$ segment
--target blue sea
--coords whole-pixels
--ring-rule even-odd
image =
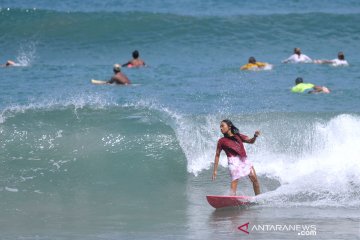
[[[39,240],[138,239],[360,239],[360,0],[308,0],[260,0],[136,1],[124,0],[80,1],[0,0],[0,64],[13,59],[19,66],[0,67],[0,239]],[[217,141],[222,135],[219,127],[221,119],[230,118],[243,134],[252,136],[255,130],[261,130],[261,135],[254,145],[246,145],[247,153],[257,172],[262,192],[256,199],[256,204],[247,207],[216,210],[207,203],[205,195],[229,195],[230,187],[226,156],[222,152],[217,180],[210,181]],[[136,48],[149,67],[143,68],[126,68],[122,70],[135,85],[129,86],[91,85],[90,79],[110,80],[113,64],[127,62]],[[343,51],[350,65],[343,67],[315,64],[282,64],[296,46],[313,59],[336,59],[338,51]],[[328,87],[332,92],[328,94],[292,94],[290,90],[298,76],[304,81]],[[273,69],[261,71],[239,71],[250,56],[273,65]],[[239,181],[238,194],[253,196],[252,184],[247,177]],[[248,235],[238,227],[248,223]]]

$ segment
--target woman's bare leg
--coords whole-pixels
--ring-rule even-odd
[[[260,185],[258,180],[257,177],[254,167],[252,167],[250,171],[249,177],[253,184],[253,187],[255,195],[259,195],[260,193]]]
[[[231,194],[232,196],[236,196],[237,187],[238,183],[238,179],[234,180],[231,182]]]

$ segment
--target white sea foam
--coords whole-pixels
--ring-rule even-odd
[[[19,190],[15,188],[5,187],[5,190],[11,192],[18,192]]]
[[[257,169],[259,173],[266,174],[275,177],[280,180],[282,187],[267,195],[278,202],[289,201],[291,195],[298,195],[315,205],[334,204],[359,205],[358,197],[359,199],[360,181],[358,177],[360,173],[360,117],[343,114],[336,117],[324,124],[320,123],[315,124],[314,131],[314,137],[316,140],[316,150],[311,152],[307,152],[297,155],[285,155],[273,154],[269,151],[261,157],[257,157]]]
[[[70,107],[73,107],[75,113],[79,109],[86,107],[90,107],[96,109],[100,109],[104,108],[108,106],[119,106],[116,102],[111,96],[100,94],[95,93],[89,94],[84,93],[80,94],[66,98],[59,98],[34,100],[34,101],[23,105],[19,104],[14,105],[10,105],[1,110],[0,115],[0,124],[5,123],[6,119],[13,116],[18,113],[24,113],[30,110],[45,110],[62,109]]]
[[[16,63],[15,66],[30,66],[36,58],[36,47],[37,43],[33,41],[29,41],[31,42],[25,43],[20,45],[16,59]]]
[[[258,175],[279,181],[281,185],[278,189],[265,195],[275,202],[290,202],[294,204],[323,205],[359,205],[359,201],[360,181],[358,177],[360,173],[360,118],[353,115],[343,114],[326,121],[314,121],[307,131],[297,133],[296,144],[292,142],[292,134],[286,134],[291,129],[266,129],[267,134],[271,134],[281,130],[285,139],[285,144],[273,144],[274,139],[269,137],[263,137],[254,145],[246,145],[249,157],[255,165]],[[219,124],[220,118],[215,116],[189,118],[183,117],[177,117],[175,131],[180,144],[186,156],[188,172],[196,175],[201,171],[210,168],[214,159],[216,144],[220,136]],[[226,168],[227,163],[225,154],[221,154],[220,164]],[[274,149],[280,146],[284,149]]]

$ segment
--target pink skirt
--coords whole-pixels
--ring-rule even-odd
[[[253,166],[253,164],[246,158],[240,159],[240,157],[238,156],[234,156],[232,157],[228,157],[228,160],[229,172],[233,181],[245,176],[248,176],[250,173],[251,169]]]

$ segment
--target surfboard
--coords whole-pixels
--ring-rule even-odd
[[[107,84],[107,81],[99,80],[92,79],[91,82],[93,84],[102,85],[103,84]]]
[[[101,85],[108,84],[108,82],[103,80],[99,80],[91,79],[91,83],[97,85]],[[137,86],[141,86],[141,84],[132,84],[134,83],[126,85],[118,84],[114,84],[112,85],[121,86],[133,86],[131,87]]]
[[[206,196],[208,203],[213,207],[217,209],[219,208],[230,207],[241,206],[246,205],[250,205],[252,202],[252,197],[246,196],[216,196],[208,195],[210,196]]]

